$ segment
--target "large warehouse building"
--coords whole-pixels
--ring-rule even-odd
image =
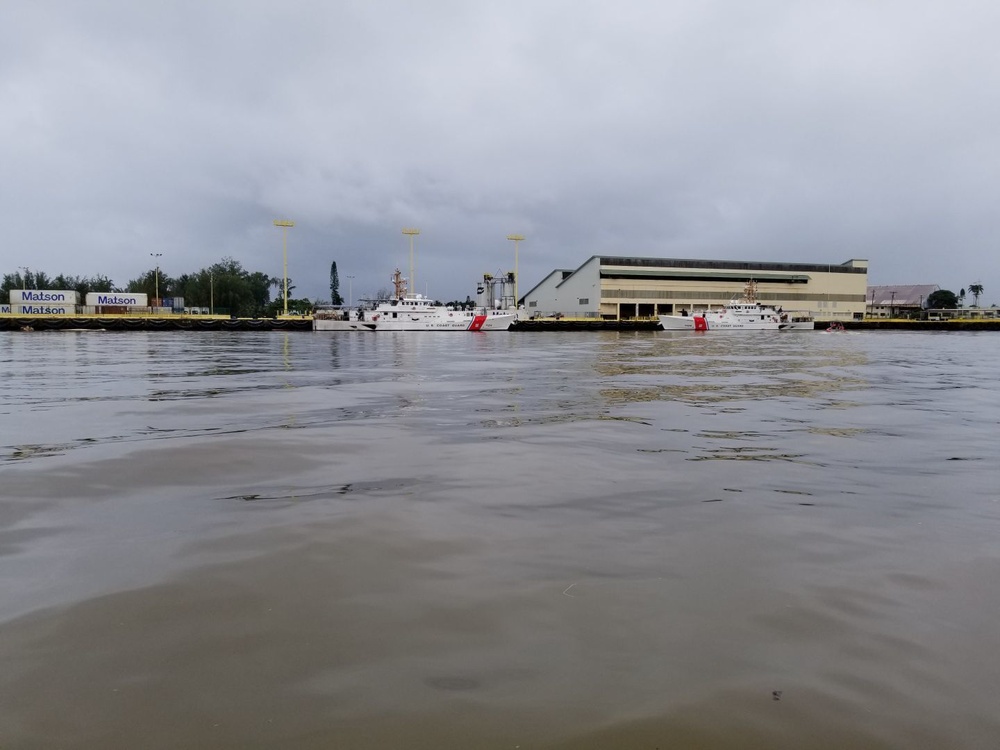
[[[863,319],[865,312],[868,264],[866,260],[854,259],[840,265],[593,256],[575,270],[555,270],[520,299],[529,316],[597,317],[610,320],[640,318],[717,308],[740,296],[747,282],[753,279],[757,284],[757,298],[763,303],[782,307],[784,311],[810,313],[818,320],[840,320]]]

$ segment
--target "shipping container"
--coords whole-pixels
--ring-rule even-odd
[[[11,312],[15,315],[76,315],[76,305],[27,304],[16,304],[10,306]]]
[[[77,305],[80,301],[78,292],[67,290],[44,290],[29,289],[25,290],[10,290],[10,304],[34,304]]]
[[[9,305],[0,304],[0,314],[10,314],[11,312],[11,306]]]
[[[87,293],[85,304],[89,306],[102,307],[148,307],[148,295],[144,293],[97,292]]]

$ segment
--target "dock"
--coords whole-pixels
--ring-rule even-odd
[[[847,331],[942,331],[946,332],[969,331],[1000,331],[1000,319],[966,318],[958,318],[935,321],[930,320],[890,319],[869,319],[858,321],[840,321]],[[816,329],[825,330],[828,322],[816,322]]]
[[[234,318],[226,316],[161,315],[58,315],[19,316],[9,315],[0,315],[0,330],[58,331],[63,330],[148,331],[260,331],[283,330],[312,331],[312,316],[284,316],[277,318]]]
[[[49,315],[23,316],[0,313],[0,330],[19,331],[95,330],[118,331],[312,331],[312,316],[280,316],[276,318],[237,318],[215,315]],[[611,320],[594,318],[548,317],[515,321],[510,330],[515,332],[528,331],[657,331],[664,330],[658,320],[653,318]],[[904,319],[867,319],[841,322],[847,331],[940,331],[945,332],[1000,331],[1000,319],[953,319],[936,321]],[[815,330],[825,330],[829,322],[816,321]]]
[[[516,320],[510,330],[515,331],[580,331],[584,330],[621,331],[658,331],[663,330],[658,318],[605,319],[590,317],[540,317],[532,319]]]

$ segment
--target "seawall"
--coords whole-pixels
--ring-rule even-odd
[[[311,317],[275,319],[175,316],[67,316],[61,315],[39,316],[25,316],[1,315],[0,320],[0,330],[31,330],[35,331],[56,330],[161,331],[174,331],[178,330],[199,331],[227,330],[234,331],[269,330],[285,330],[312,331],[312,321]]]

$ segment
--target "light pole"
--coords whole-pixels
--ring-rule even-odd
[[[284,296],[283,314],[287,316],[288,312],[288,285],[287,262],[287,234],[288,228],[294,227],[294,221],[288,220],[274,220],[273,223],[276,227],[281,227],[283,231],[283,264]]]
[[[410,270],[409,289],[411,294],[415,294],[415,279],[414,256],[414,237],[420,234],[420,230],[416,228],[403,228],[402,233],[409,236],[410,244]]]
[[[214,315],[214,271],[210,270],[210,315]]]
[[[514,241],[515,253],[514,276],[514,306],[516,311],[518,304],[518,244],[526,238],[522,235],[518,234],[511,234],[506,236],[508,240]]]
[[[23,287],[26,289],[28,288],[28,281],[29,267],[24,266],[18,268],[23,271],[22,282]],[[37,289],[37,280],[35,286]]]
[[[891,296],[890,313],[889,317],[894,319],[894,305],[895,291],[891,291]]]
[[[156,260],[155,281],[155,285],[154,302],[158,302],[159,299],[158,288],[159,260]],[[162,253],[150,253],[151,257],[157,258],[162,257]]]
[[[355,277],[354,275],[345,275],[349,282],[349,307],[353,307],[353,299],[352,286],[352,282]]]

